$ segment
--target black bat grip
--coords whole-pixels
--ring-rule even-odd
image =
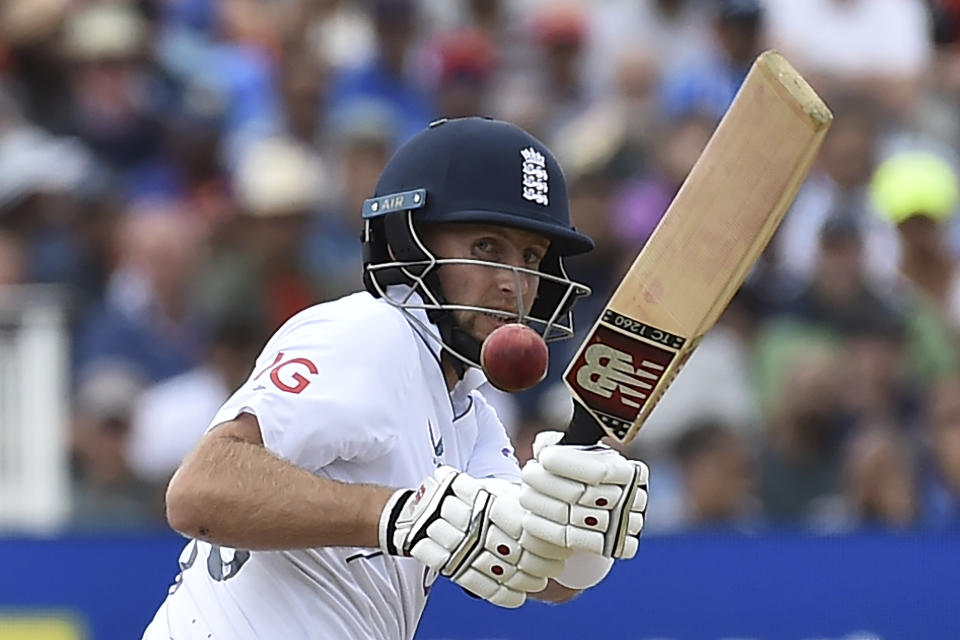
[[[558,444],[579,445],[590,445],[595,444],[606,435],[605,430],[581,403],[574,399],[574,413],[568,428]]]

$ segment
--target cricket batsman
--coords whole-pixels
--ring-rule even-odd
[[[247,381],[222,406],[199,443],[173,476],[166,494],[170,526],[190,538],[180,557],[180,573],[143,637],[147,640],[318,638],[407,640],[414,636],[432,584],[440,575],[497,606],[518,607],[529,597],[560,602],[602,581],[615,559],[634,556],[647,502],[647,468],[607,447],[560,445],[561,432],[541,432],[534,445],[535,456],[521,472],[503,426],[478,389],[486,380],[478,364],[483,339],[505,323],[523,322],[549,341],[572,336],[571,308],[589,289],[567,278],[563,258],[591,250],[594,243],[571,225],[565,179],[555,158],[539,140],[512,124],[483,118],[440,120],[402,146],[387,165],[363,211],[364,291],[308,308],[289,320],[266,344]]]

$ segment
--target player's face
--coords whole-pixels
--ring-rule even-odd
[[[549,247],[549,241],[544,237],[525,231],[498,226],[481,224],[450,223],[430,226],[424,233],[426,244],[438,258],[463,258],[537,270]],[[437,274],[448,303],[498,309],[517,314],[521,298],[525,315],[529,313],[537,293],[539,278],[531,274],[519,273],[511,269],[469,264],[442,265]],[[507,323],[509,319],[481,312],[454,310],[454,318],[461,328],[480,341],[496,328]]]

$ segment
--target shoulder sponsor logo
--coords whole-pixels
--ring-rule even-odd
[[[269,379],[276,387],[282,391],[297,394],[301,393],[311,382],[303,373],[314,375],[318,374],[318,367],[309,359],[301,357],[284,360],[284,353],[279,351],[272,364],[260,371],[252,380],[257,381],[266,371],[270,371]],[[266,388],[263,384],[256,386],[253,390],[262,390]]]

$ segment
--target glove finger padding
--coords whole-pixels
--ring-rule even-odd
[[[498,527],[492,526],[484,544],[484,548],[498,557],[503,559],[504,562],[515,564],[519,559],[523,549],[518,539],[511,536]]]
[[[569,519],[571,504],[542,493],[531,486],[524,486],[521,490],[519,500],[520,506],[530,512],[555,522],[565,522]]]
[[[596,531],[591,531],[567,524],[561,524],[529,512],[524,518],[524,531],[534,537],[538,538],[554,545],[561,546],[571,550],[581,550],[593,553],[602,554],[604,549],[605,541],[604,533]]]
[[[560,560],[565,560],[572,554],[572,550],[563,546],[551,543],[543,539],[535,537],[531,532],[524,530],[520,539],[520,543],[523,548],[544,558]]]
[[[533,457],[537,459],[541,450],[546,447],[553,445],[559,444],[565,434],[560,431],[549,431],[542,431],[537,434],[532,445]]]
[[[509,499],[496,500],[491,509],[489,515],[491,521],[505,531],[513,540],[518,540],[522,532],[522,521],[524,510],[521,506],[517,498],[519,490]]]
[[[572,505],[570,509],[569,517],[570,523],[576,526],[595,531],[604,532],[609,528],[610,522],[610,512],[606,510],[593,509],[576,505]]]
[[[462,575],[458,576],[456,582],[473,593],[482,598],[488,598],[495,594],[500,588],[500,584],[495,580],[469,567]]]
[[[555,438],[551,435],[536,447],[537,459],[529,461],[522,470],[520,504],[530,512],[523,519],[524,531],[551,544],[597,553],[614,558],[632,557],[636,553],[638,538],[643,529],[647,499],[648,467],[641,462],[628,460],[611,448],[601,445],[590,446],[546,444]]]
[[[526,599],[527,590],[517,590],[505,587],[500,587],[494,594],[486,599],[492,603],[505,608],[516,608],[522,606]]]
[[[579,505],[599,508],[612,509],[614,505],[618,502],[623,492],[620,486],[612,484],[600,484],[602,485],[587,486],[583,494],[577,502]]]
[[[639,543],[639,539],[634,536],[629,536],[625,538],[624,543],[623,551],[620,556],[621,559],[632,559],[637,553]]]
[[[639,536],[642,530],[644,523],[644,515],[641,513],[636,513],[632,512],[629,514],[628,531],[629,536]]]
[[[463,530],[459,529],[449,522],[441,518],[431,523],[427,529],[427,534],[429,538],[437,543],[449,552],[456,548],[462,539],[463,535]]]
[[[635,472],[635,464],[607,446],[597,445],[587,447],[554,445],[543,450],[538,461],[546,470],[561,478],[565,478],[582,482],[588,485],[611,484],[623,486],[633,479]]]
[[[518,571],[505,583],[506,587],[528,593],[537,593],[545,589],[548,583],[548,578],[544,577],[535,577],[523,571]]]
[[[564,564],[563,560],[547,559],[528,551],[524,551],[517,565],[519,569],[535,577],[555,577],[563,572]]]
[[[518,564],[507,563],[486,549],[469,565],[472,569],[477,571],[499,583],[503,583],[515,574],[517,571]]]
[[[398,490],[388,501],[380,517],[380,547],[390,555],[412,556],[477,595],[502,606],[521,606],[528,591],[543,591],[549,578],[563,572],[566,549],[539,538],[527,536],[527,540],[537,549],[527,549],[521,541],[525,510],[519,503],[520,487],[504,480],[492,479],[479,480],[448,467],[441,467],[416,490]]]
[[[449,523],[458,530],[465,531],[469,526],[471,511],[467,503],[460,500],[447,500],[443,502],[441,510],[441,518]]]
[[[574,504],[580,500],[587,488],[585,484],[581,482],[561,477],[547,470],[537,460],[530,460],[523,468],[521,472],[522,483],[521,492],[526,485],[532,487],[544,495],[550,496],[567,504]]]
[[[438,543],[428,538],[413,547],[411,555],[425,564],[433,568],[441,567],[448,562],[451,553],[445,549]]]

